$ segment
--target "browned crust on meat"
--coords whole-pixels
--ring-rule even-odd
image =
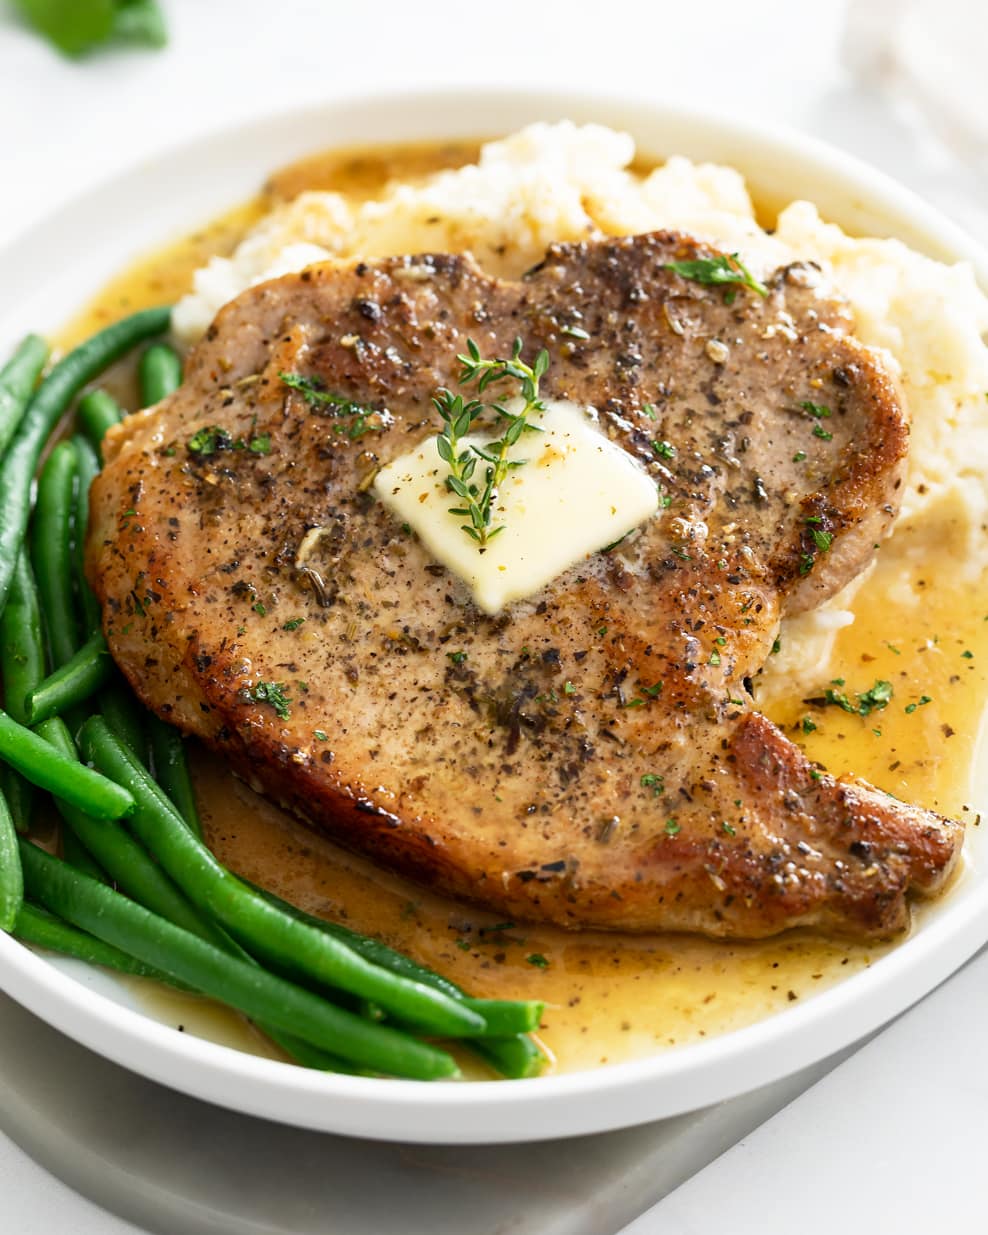
[[[492,281],[466,259],[437,255],[306,271],[253,289],[225,308],[190,360],[183,390],[110,436],[107,468],[94,485],[89,564],[113,655],[149,706],[222,752],[245,778],[339,841],[442,891],[516,915],[576,927],[686,930],[753,938],[800,924],[879,937],[902,929],[908,918],[907,891],[933,892],[945,881],[961,847],[960,825],[813,770],[799,751],[752,709],[746,682],[766,660],[782,614],[821,603],[863,567],[894,517],[909,431],[892,383],[876,357],[847,336],[849,315],[806,265],[776,271],[766,301],[684,281],[667,263],[714,252],[680,235],[663,234],[557,248],[520,284]],[[431,392],[455,381],[455,355],[472,335],[486,354],[507,352],[515,335],[552,354],[546,393],[596,406],[604,429],[654,476],[669,508],[620,549],[591,558],[561,575],[540,595],[490,619],[365,490],[375,468],[435,431]],[[350,443],[278,380],[282,371],[320,375],[335,392],[390,412],[391,427]],[[269,432],[271,455],[241,450],[205,462],[188,454],[187,438],[203,425],[224,425],[234,439]],[[285,681],[291,708],[284,718],[249,696],[257,681]],[[301,539],[313,525],[326,529],[311,563],[320,587],[294,565]],[[729,358],[713,361],[706,346],[711,338],[727,343]],[[675,442],[673,460],[654,451],[654,440]],[[834,537],[822,552],[811,529]]]

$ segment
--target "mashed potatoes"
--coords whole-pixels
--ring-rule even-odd
[[[930,523],[954,529],[949,547],[960,570],[980,570],[985,562],[983,527],[988,516],[988,353],[983,337],[988,330],[988,304],[967,265],[944,266],[892,240],[853,238],[821,219],[811,202],[795,202],[781,212],[772,235],[760,228],[743,179],[736,170],[675,157],[647,175],[629,170],[635,151],[631,137],[597,125],[535,124],[507,138],[484,145],[478,163],[433,174],[414,183],[393,183],[378,199],[354,203],[336,192],[307,192],[263,218],[229,259],[215,258],[195,275],[194,291],[175,308],[175,329],[188,341],[201,335],[220,306],[247,286],[321,260],[377,257],[410,252],[468,250],[492,273],[515,277],[540,260],[550,242],[678,228],[739,253],[756,274],[798,257],[821,263],[854,307],[857,338],[880,350],[898,377],[912,418],[912,445],[899,529]],[[822,671],[836,630],[851,621],[848,592],[788,625],[771,676],[811,679]],[[905,569],[896,602],[908,603],[913,597]]]

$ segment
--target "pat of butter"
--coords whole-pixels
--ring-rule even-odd
[[[525,432],[511,452],[511,459],[526,460],[525,465],[510,471],[495,499],[493,525],[503,527],[483,551],[462,528],[467,519],[449,513],[449,507],[463,505],[446,487],[448,465],[439,458],[435,435],[381,469],[373,483],[376,496],[415,531],[432,555],[467,584],[479,609],[493,615],[510,602],[529,597],[584,557],[617,541],[653,515],[658,508],[657,486],[624,449],[609,440],[594,424],[594,413],[571,402],[547,400],[545,412],[530,421],[540,432]],[[496,433],[464,437],[461,449],[474,445],[484,447]],[[483,486],[486,464],[479,458],[472,482]],[[506,410],[517,411],[510,401]]]

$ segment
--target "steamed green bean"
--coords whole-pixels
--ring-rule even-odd
[[[134,794],[135,806],[129,827],[152,849],[162,866],[193,902],[211,914],[256,956],[286,970],[378,1003],[386,1011],[436,1035],[456,1037],[485,1030],[483,1017],[439,991],[391,973],[365,961],[345,945],[276,908],[225,869],[187,827],[154,781],[112,732],[102,717],[92,717],[82,726],[80,741],[84,757]]]
[[[74,563],[72,553],[72,531],[76,501],[75,488],[78,471],[78,457],[72,441],[64,440],[56,445],[47,459],[38,481],[36,504],[31,526],[31,552],[52,667],[57,668],[72,658],[80,643],[80,627],[74,600]]]
[[[18,552],[24,538],[31,507],[31,491],[36,468],[47,439],[77,393],[114,361],[141,341],[165,332],[170,320],[170,308],[155,308],[141,311],[111,325],[79,346],[57,363],[33,395],[0,463],[0,492],[5,496],[0,508],[0,610],[5,604]]]
[[[28,335],[17,348],[11,358],[0,370],[0,457],[5,451],[26,411],[31,396],[48,356],[48,346],[45,340],[36,335]]]
[[[29,692],[26,702],[28,724],[35,725],[87,701],[111,679],[113,666],[103,634],[97,633],[92,636],[71,658]]]
[[[122,410],[110,394],[100,388],[86,393],[79,401],[76,412],[76,421],[82,433],[99,454],[102,461],[102,441],[107,431],[114,425],[120,422],[123,416]]]
[[[277,1029],[376,1072],[428,1080],[457,1074],[456,1064],[447,1053],[387,1027],[371,1024],[310,992],[245,961],[237,959],[60,862],[23,839],[19,844],[26,885],[32,897],[56,914],[141,961]]]

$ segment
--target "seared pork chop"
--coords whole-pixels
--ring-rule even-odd
[[[94,486],[89,566],[113,654],[149,707],[222,753],[249,782],[344,844],[440,890],[516,916],[574,927],[689,930],[717,936],[761,937],[798,924],[881,937],[907,924],[907,891],[933,892],[942,886],[962,845],[961,825],[822,772],[754,709],[747,684],[769,655],[782,615],[819,604],[862,569],[894,517],[909,431],[894,389],[878,359],[849,336],[850,314],[807,264],[777,270],[764,300],[749,290],[702,285],[669,269],[669,263],[718,255],[680,234],[661,234],[557,247],[520,283],[494,281],[465,258],[433,255],[309,269],[251,289],[225,308],[189,359],[183,388],[109,434],[106,468]],[[664,507],[635,536],[570,568],[536,595],[491,618],[369,491],[376,470],[438,430],[431,395],[454,382],[468,337],[488,356],[506,355],[519,335],[529,359],[543,346],[552,358],[543,393],[598,408],[601,426],[656,479]],[[299,375],[380,415],[325,415],[280,375]]]

